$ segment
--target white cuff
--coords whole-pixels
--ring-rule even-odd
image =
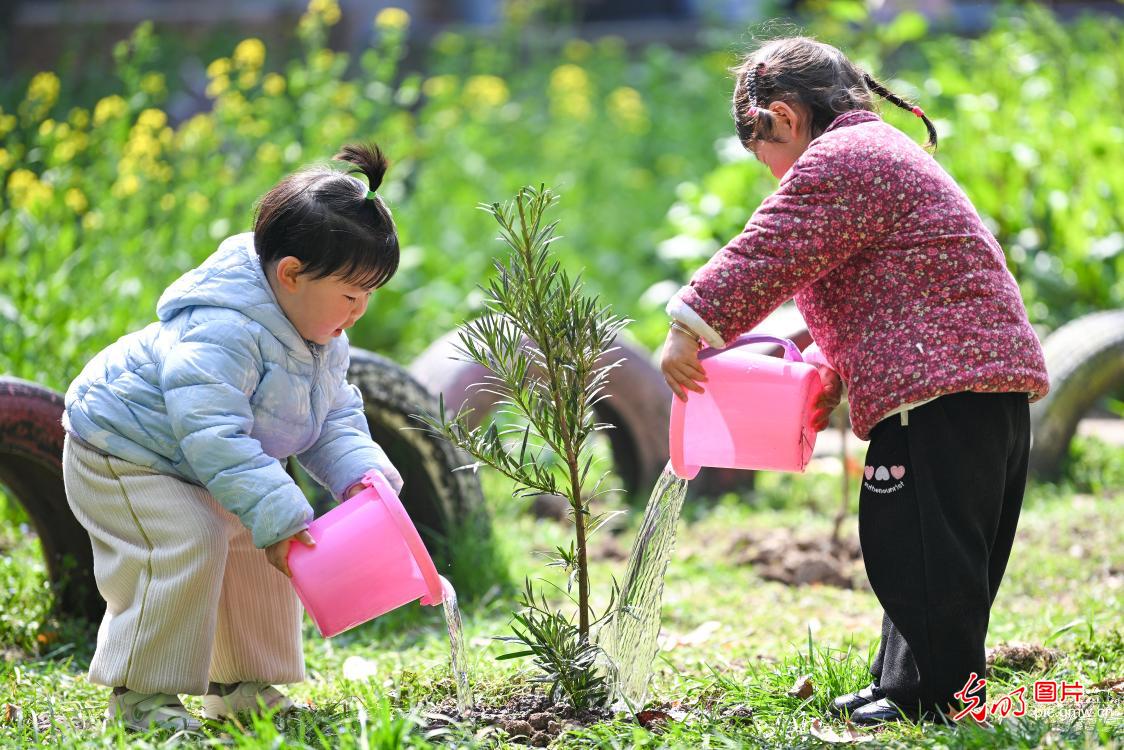
[[[726,344],[722,337],[691,308],[682,301],[680,297],[676,295],[671,298],[667,304],[665,311],[671,318],[682,323],[699,335],[706,344],[714,348],[725,348]]]

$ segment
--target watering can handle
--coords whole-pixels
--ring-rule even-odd
[[[785,359],[789,361],[803,362],[804,360],[798,347],[792,340],[767,334],[754,333],[750,333],[741,336],[733,341],[729,346],[721,350],[715,350],[715,354],[721,351],[726,351],[746,344],[767,342],[777,344],[783,347],[785,351]]]
[[[422,540],[400,504],[394,501],[399,513],[390,513],[391,520],[397,525],[402,537],[417,562],[429,593],[429,597],[423,597],[420,604],[434,606],[441,603],[444,598],[444,588]],[[384,497],[397,498],[398,496],[383,473],[376,469],[371,469],[363,477],[361,481]],[[423,565],[421,561],[427,561],[428,565]]]

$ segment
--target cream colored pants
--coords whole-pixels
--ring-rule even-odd
[[[278,684],[304,680],[301,628],[302,608],[287,578],[268,563],[264,551],[254,548],[249,531],[202,487],[94,451],[67,437],[64,448],[64,483],[70,507],[91,536],[96,583],[107,604],[89,674],[90,682],[148,693],[203,694],[209,681],[227,683],[250,681]]]

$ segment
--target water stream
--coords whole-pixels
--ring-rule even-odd
[[[645,703],[654,659],[658,649],[657,638],[660,629],[664,576],[675,546],[677,525],[688,483],[674,474],[669,463],[657,482],[648,502],[637,536],[632,548],[624,578],[620,582],[620,597],[615,614],[603,626],[598,634],[598,642],[613,663],[615,672],[613,700],[619,707],[634,711],[641,709]]]
[[[442,604],[448,631],[451,654],[451,668],[456,686],[458,711],[463,715],[474,705],[474,699],[468,677],[467,655],[465,648],[461,615],[455,590],[450,582],[440,575],[444,596]]]

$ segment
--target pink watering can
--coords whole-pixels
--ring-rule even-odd
[[[673,470],[679,478],[693,479],[703,466],[724,468],[773,470],[803,472],[811,455],[817,437],[812,425],[815,404],[822,390],[821,379],[815,367],[805,362],[797,346],[790,340],[764,334],[745,334],[725,348],[704,350],[699,357],[707,376],[703,394],[687,391],[687,402],[673,397],[670,421],[670,457]],[[771,342],[784,346],[784,359],[753,352],[740,347],[755,342]]]
[[[363,478],[365,489],[312,522],[308,530],[317,543],[313,548],[297,543],[291,544],[288,559],[293,585],[301,601],[323,636],[330,637],[417,599],[424,605],[440,605],[444,597],[442,583],[426,548],[395,492],[381,472],[372,469]]]

